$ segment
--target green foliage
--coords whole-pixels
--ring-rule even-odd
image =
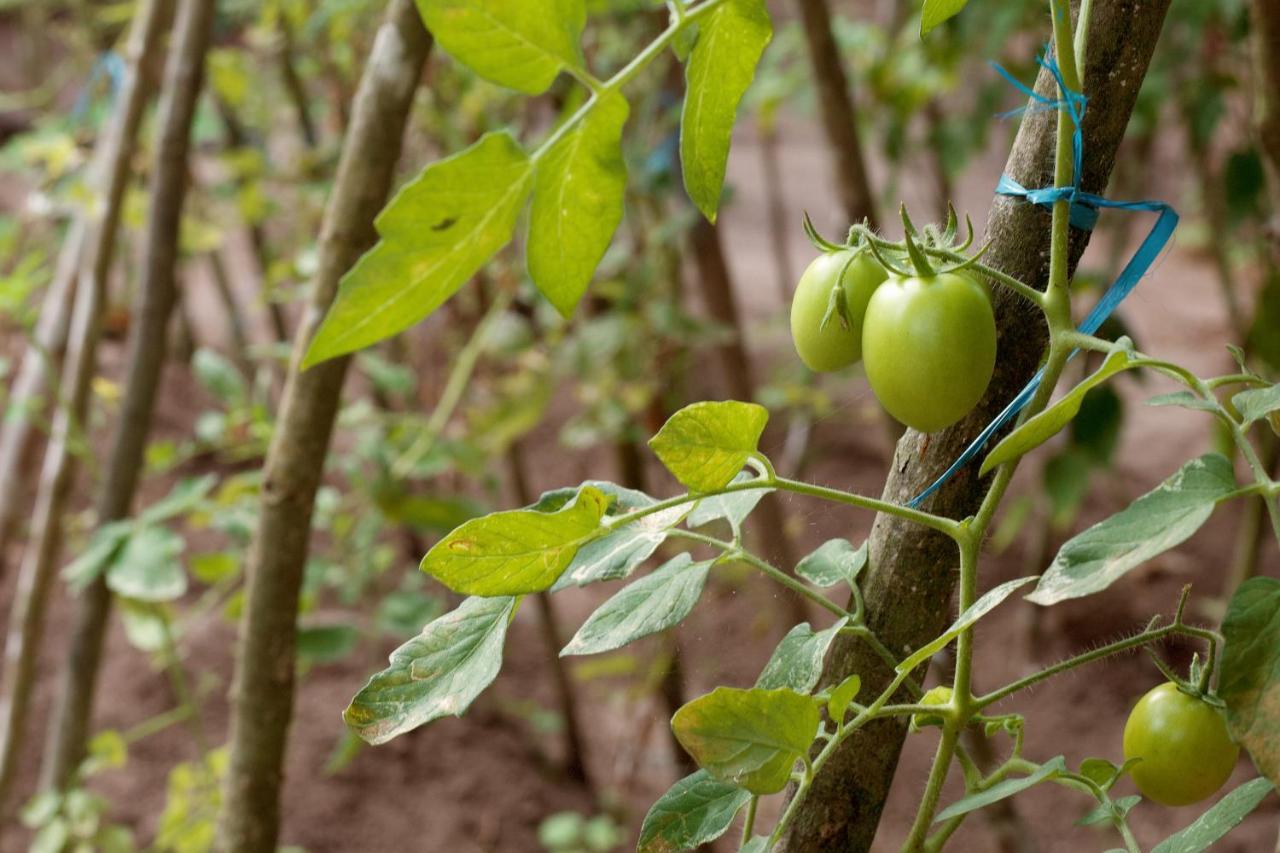
[[[1222,627],[1225,640],[1218,691],[1227,707],[1227,718],[1232,737],[1249,752],[1260,772],[1275,784],[1280,786],[1280,579],[1260,577],[1246,580],[1231,599]]]
[[[593,487],[583,487],[573,501],[556,512],[521,510],[496,513],[466,522],[435,544],[422,560],[421,569],[455,592],[483,596],[512,596],[549,589],[569,566],[581,545],[608,532],[600,523],[607,506],[607,497]]]
[[[718,211],[738,104],[751,84],[759,59],[772,36],[772,28],[764,0],[725,0],[700,22],[698,37],[688,60],[686,71],[686,95],[681,119],[680,150],[685,187],[690,197],[706,217],[714,222]]]
[[[443,716],[459,716],[498,674],[508,626],[516,610],[518,599],[508,597],[488,598],[473,597],[465,600],[458,608],[427,625],[421,634],[396,649],[390,657],[390,666],[370,679],[344,712],[343,718],[363,740],[375,745]]]
[[[610,816],[602,815],[588,819],[575,812],[560,812],[545,819],[538,828],[538,841],[548,853],[606,853],[616,849],[622,840],[622,832]]]
[[[1054,778],[1067,770],[1065,760],[1061,755],[1040,765],[1032,772],[1025,776],[1004,780],[983,790],[966,796],[939,811],[934,821],[942,821],[980,809],[1029,789],[1040,783]]]
[[[582,70],[583,61],[579,43],[586,16],[583,0],[417,0],[425,24],[442,48],[480,75],[498,84],[532,95],[543,93],[563,69]]]
[[[924,0],[921,17],[920,34],[922,38],[935,28],[956,15],[964,9],[969,0]]]
[[[828,629],[816,632],[805,622],[792,628],[776,647],[757,680],[755,687],[762,690],[786,688],[805,695],[812,692],[821,677],[823,662],[830,645],[848,620],[840,619]]]
[[[1236,826],[1270,794],[1276,789],[1267,779],[1257,778],[1241,785],[1224,797],[1187,827],[1157,845],[1151,853],[1202,853],[1210,848]]]
[[[637,639],[674,627],[690,613],[701,594],[712,565],[711,561],[695,563],[689,555],[683,553],[674,557],[653,573],[630,584],[595,610],[561,652],[561,656],[592,654],[614,650]]]
[[[933,640],[922,646],[901,662],[897,668],[900,673],[909,672],[927,660],[954,640],[964,631],[970,628],[1017,590],[1036,580],[1036,576],[1012,580],[994,588],[981,597],[962,613],[950,627]]]
[[[1208,519],[1217,503],[1237,489],[1231,464],[1222,456],[1209,454],[1187,463],[1157,489],[1141,497],[1120,513],[1097,524],[1067,542],[1045,572],[1028,600],[1046,605],[1099,592],[1142,563],[1186,540]]]
[[[752,689],[748,690],[720,687],[711,693],[687,703],[672,717],[672,728],[679,742],[694,759],[715,778],[737,785],[755,794],[768,794],[782,791],[790,778],[793,765],[807,752],[820,723],[819,702],[787,688],[770,690]]]
[[[710,492],[720,489],[730,482],[757,451],[758,442],[768,419],[768,412],[760,405],[733,401],[695,403],[674,414],[650,442],[650,446],[669,471],[684,485],[695,492]]]
[[[795,569],[797,575],[822,588],[830,588],[842,582],[851,587],[855,586],[858,576],[868,563],[868,545],[865,541],[862,546],[855,549],[848,540],[837,538],[826,542],[799,562]]]
[[[174,766],[169,775],[165,808],[159,819],[155,847],[162,853],[206,853],[214,849],[216,838],[216,822],[221,803],[221,783],[227,772],[229,757],[225,747],[210,752],[196,761],[182,762]]]
[[[643,822],[636,853],[666,853],[677,850],[689,850],[712,841],[726,832],[739,812],[752,799],[750,792],[734,784],[718,780],[706,770],[699,770],[677,782],[652,805]]]

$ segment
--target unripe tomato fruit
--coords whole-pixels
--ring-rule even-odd
[[[996,326],[988,289],[963,271],[924,277],[891,277],[874,292],[866,310],[862,339],[863,354],[868,383],[884,408],[899,421],[921,432],[934,432],[948,426],[967,414],[981,399],[993,374],[996,355]]]
[[[804,364],[812,370],[820,372],[837,370],[855,363],[862,358],[862,327],[867,304],[878,285],[886,279],[886,271],[868,251],[846,250],[819,255],[802,274],[793,297],[790,319],[794,347]],[[834,316],[824,329],[822,324],[836,280],[847,263],[849,264],[840,283],[844,290],[850,323],[847,328],[838,316]]]
[[[1206,799],[1219,790],[1233,772],[1239,753],[1239,747],[1231,741],[1223,715],[1208,703],[1182,692],[1171,682],[1167,682],[1146,693],[1134,707],[1126,723],[1123,736],[1124,759],[1142,758],[1129,771],[1141,794],[1153,801],[1168,806],[1188,805]]]

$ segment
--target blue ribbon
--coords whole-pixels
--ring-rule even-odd
[[[1163,251],[1179,221],[1178,215],[1169,204],[1157,201],[1114,201],[1080,190],[1083,146],[1082,122],[1087,102],[1086,96],[1067,87],[1055,60],[1042,55],[1036,61],[1053,75],[1062,98],[1056,100],[1047,98],[1017,80],[998,65],[993,66],[997,72],[1031,99],[1032,103],[1003,116],[1017,115],[1029,110],[1054,109],[1067,116],[1073,124],[1073,182],[1071,186],[1027,189],[1007,175],[1002,175],[996,189],[997,194],[1023,199],[1029,203],[1048,208],[1063,199],[1070,201],[1070,225],[1081,230],[1093,230],[1102,209],[1157,212],[1159,216],[1137,251],[1099,301],[1077,328],[1082,332],[1092,335],[1130,293]],[[916,508],[980,453],[990,438],[1023,409],[1032,399],[1045,374],[1042,367],[1031,380],[981,432],[941,476],[907,505]]]

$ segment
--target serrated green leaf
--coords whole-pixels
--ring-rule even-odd
[[[1067,770],[1064,756],[1058,756],[1041,765],[1037,770],[1027,776],[1005,780],[984,791],[966,796],[940,811],[935,817],[935,822],[948,820],[953,817],[980,809],[1028,789]]]
[[[441,48],[481,76],[497,84],[531,95],[544,93],[563,68],[579,68],[583,65],[579,42],[585,22],[584,0],[416,0],[425,24]]]
[[[727,831],[738,813],[751,800],[751,793],[742,788],[716,779],[705,770],[699,770],[677,782],[653,804],[643,821],[636,853],[669,853],[693,849],[719,837]]]
[[[1049,605],[1101,591],[1137,566],[1186,540],[1210,517],[1217,502],[1237,488],[1231,464],[1221,455],[1209,454],[1189,462],[1156,489],[1139,498],[1124,510],[1077,535],[1064,545],[1028,599],[1038,604]]]
[[[772,491],[769,487],[701,498],[689,514],[687,520],[690,527],[699,527],[721,519],[725,520],[735,533],[739,531],[743,522],[763,498]],[[744,482],[753,478],[751,473],[743,471],[733,478],[730,483]]]
[[[737,785],[756,794],[774,794],[786,786],[795,763],[809,748],[821,723],[817,700],[787,689],[767,690],[721,687],[680,707],[672,719],[672,730],[686,751],[715,778]]]
[[[1256,577],[1242,583],[1231,599],[1222,626],[1225,641],[1219,675],[1218,695],[1226,703],[1228,724],[1232,735],[1249,753],[1260,772],[1275,784],[1280,784],[1280,579]]]
[[[389,667],[374,675],[352,700],[342,717],[363,740],[375,745],[441,717],[461,715],[498,674],[508,626],[518,601],[512,597],[484,598],[474,597],[466,599],[458,608],[427,625],[420,634],[391,653]]]
[[[564,317],[569,317],[586,290],[622,218],[627,175],[621,147],[622,132],[630,111],[626,100],[616,92],[600,96],[583,119],[545,153],[536,166],[527,251],[528,270],[535,285]]]
[[[508,596],[544,591],[553,585],[567,568],[582,545],[606,532],[600,523],[607,504],[607,497],[595,488],[583,487],[573,502],[556,512],[547,513],[526,509],[494,513],[465,523],[436,543],[422,560],[421,569],[455,592],[483,596]]]
[[[815,633],[806,622],[793,627],[784,637],[775,649],[758,678],[755,687],[766,690],[786,687],[804,695],[810,693],[821,678],[823,662],[832,642],[848,621],[842,618],[829,628]]]
[[[1280,383],[1267,388],[1252,389],[1239,392],[1232,397],[1232,404],[1240,414],[1242,423],[1247,426],[1280,409]]]
[[[508,132],[489,133],[466,150],[431,165],[400,190],[374,222],[381,240],[360,258],[341,280],[337,297],[307,350],[303,368],[381,341],[420,321],[446,301],[511,238],[516,220],[533,187],[533,163]]]
[[[800,560],[795,569],[797,575],[822,588],[828,588],[842,582],[852,587],[856,584],[857,577],[868,562],[868,549],[867,542],[855,549],[848,540],[837,538],[828,541]]]
[[[999,442],[983,462],[980,471],[980,477],[1002,464],[1019,458],[1048,440],[1069,424],[1079,412],[1086,394],[1115,375],[1131,366],[1130,352],[1124,349],[1113,349],[1098,370],[1085,379],[1057,402],[1028,420]]]
[[[838,723],[842,722],[849,707],[860,691],[861,685],[860,675],[854,674],[843,680],[840,684],[833,688],[827,701],[827,708],[830,719]]]
[[[686,93],[681,120],[680,151],[685,186],[690,198],[710,221],[715,221],[720,201],[734,124],[740,100],[752,82],[759,59],[772,36],[772,27],[764,0],[726,0],[700,22],[698,36],[686,65]]]
[[[701,594],[712,563],[708,561],[695,563],[686,552],[673,558],[651,574],[627,586],[595,610],[561,652],[561,656],[593,654],[617,649],[635,640],[672,627],[684,619],[693,608]]]
[[[920,34],[922,38],[935,28],[956,15],[966,7],[968,0],[924,0],[922,12]]]
[[[1266,778],[1256,778],[1237,787],[1185,828],[1154,847],[1151,853],[1203,853],[1235,827],[1267,797],[1276,787]]]
[[[680,482],[694,492],[710,492],[725,487],[738,474],[756,449],[768,419],[767,410],[756,404],[733,401],[695,403],[675,412],[648,444],[667,468]]]
[[[149,525],[137,529],[126,539],[123,546],[106,569],[106,585],[118,595],[142,601],[153,602],[169,601],[180,597],[187,591],[188,579],[180,558],[185,546],[185,540],[179,535],[161,526]]]
[[[946,631],[921,647],[899,664],[896,670],[900,673],[909,672],[927,660],[955,639],[965,630],[971,627],[1018,589],[1037,579],[1036,575],[1012,580],[990,590],[964,611]]]

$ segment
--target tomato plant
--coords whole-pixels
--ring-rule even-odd
[[[869,251],[856,249],[822,253],[812,261],[801,276],[793,297],[790,318],[791,335],[797,353],[806,366],[815,371],[833,371],[853,364],[862,359],[863,322],[868,304],[877,288],[886,278],[886,273]]]
[[[1156,802],[1169,806],[1181,806],[1199,802],[1213,795],[1226,781],[1234,769],[1240,749],[1230,738],[1222,713],[1203,699],[1190,695],[1173,682],[1167,682],[1152,689],[1139,700],[1128,717],[1123,733],[1123,748],[1125,761],[1136,761],[1130,771],[1133,781],[1144,795]]]

